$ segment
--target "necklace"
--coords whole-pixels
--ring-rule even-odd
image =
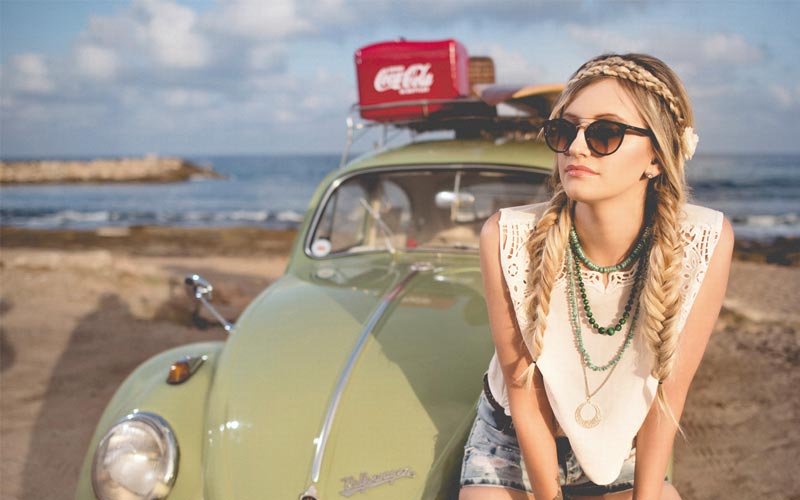
[[[640,265],[636,273],[633,286],[623,312],[620,318],[616,324],[605,327],[601,327],[595,318],[591,309],[580,269],[580,263],[576,260],[574,261],[575,271],[577,278],[579,291],[584,310],[590,326],[600,334],[611,336],[622,329],[622,327],[627,321],[633,306],[633,302],[636,296],[641,283],[642,271],[643,266]]]
[[[580,273],[579,263],[573,264],[573,252],[569,248],[566,253],[568,280],[568,297],[570,317],[578,348],[583,360],[582,367],[586,399],[575,409],[575,419],[580,426],[589,429],[597,426],[602,419],[602,410],[597,404],[593,403],[591,399],[609,380],[622,356],[629,346],[633,337],[635,323],[638,316],[638,307],[631,323],[626,339],[614,358],[604,365],[600,366],[593,364],[583,342],[577,310],[574,272]],[[588,378],[586,372],[587,366],[595,371],[602,371],[609,370],[608,374],[597,388],[593,391],[589,391]],[[644,259],[639,263],[640,269],[637,273],[637,281],[644,266]],[[592,412],[590,418],[585,418],[584,414],[588,408]]]
[[[578,406],[575,411],[575,418],[578,424],[585,428],[592,428],[597,426],[602,419],[602,412],[599,406],[592,402],[591,399],[605,384],[609,379],[613,373],[616,365],[612,368],[598,387],[590,393],[588,383],[585,365],[583,367],[583,377],[586,397],[585,401]],[[591,408],[592,412],[590,419],[585,418],[584,413],[587,408]]]
[[[622,262],[612,266],[601,266],[594,263],[588,259],[581,246],[577,233],[573,224],[570,230],[570,244],[574,253],[581,262],[588,268],[594,271],[603,273],[605,274],[622,270],[630,266],[633,262],[642,252],[645,248],[650,236],[650,230],[649,226],[642,232],[632,251],[624,258]]]
[[[594,364],[585,348],[578,315],[576,301],[574,268],[572,251],[567,251],[567,258],[568,277],[569,281],[569,307],[571,320],[578,347],[586,366],[595,371],[605,371],[614,366],[620,359],[631,343],[639,310],[638,307],[632,319],[628,333],[624,342],[614,357],[607,364],[600,366]],[[640,268],[644,268],[644,260],[640,264]]]

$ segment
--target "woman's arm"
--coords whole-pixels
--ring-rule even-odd
[[[533,391],[526,391],[523,383],[514,383],[533,360],[524,344],[515,319],[513,303],[506,285],[500,261],[499,213],[495,213],[486,221],[481,232],[480,245],[481,269],[490,326],[507,389],[512,418],[530,481],[537,499],[562,499],[558,477],[558,467],[554,431],[552,427],[553,415],[545,393],[541,376],[537,370]]]
[[[727,284],[733,246],[733,231],[728,221],[724,219],[720,237],[710,262],[709,267],[680,336],[676,361],[672,374],[663,384],[670,407],[676,419],[680,419],[690,385],[702,358],[721,307]],[[637,436],[636,462],[633,500],[648,500],[661,498],[664,477],[671,453],[677,427],[670,417],[660,411],[656,401],[652,406]]]

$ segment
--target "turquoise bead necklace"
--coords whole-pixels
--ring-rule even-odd
[[[639,257],[647,246],[650,231],[649,226],[645,228],[631,253],[621,262],[614,266],[599,266],[591,262],[585,255],[579,241],[574,225],[570,231],[570,246],[574,257],[578,256],[575,261],[577,278],[582,304],[590,326],[600,334],[611,336],[620,331],[629,318],[633,303],[639,289],[641,274],[644,266],[639,266],[631,292],[621,317],[616,324],[605,327],[600,326],[595,318],[588,300],[578,261],[582,262],[588,268],[594,271],[604,273],[615,272],[626,268],[632,264],[635,259]]]
[[[638,304],[632,319],[624,342],[614,357],[607,363],[603,365],[597,365],[592,362],[591,358],[584,345],[579,316],[577,303],[576,282],[577,281],[576,274],[580,275],[580,263],[574,258],[572,250],[568,249],[566,254],[568,278],[568,297],[570,317],[578,348],[586,366],[594,371],[605,371],[616,365],[630,345],[632,341],[639,310]],[[644,272],[645,263],[643,258],[639,264],[639,268],[636,281],[641,283]],[[635,282],[634,287],[639,288]]]
[[[604,327],[600,326],[595,318],[590,306],[585,287],[580,270],[580,264],[576,258],[575,263],[578,286],[580,296],[586,316],[591,327],[602,335],[613,336],[616,332],[620,331],[629,318],[636,297],[642,281],[641,278],[644,266],[640,265],[637,270],[633,286],[623,312],[620,318],[615,325]]]
[[[573,224],[570,230],[570,244],[576,256],[588,269],[606,274],[612,272],[619,271],[628,267],[640,256],[642,252],[647,246],[650,234],[650,230],[649,226],[643,231],[630,254],[621,262],[612,266],[601,266],[594,263],[586,256],[581,246],[574,224]]]

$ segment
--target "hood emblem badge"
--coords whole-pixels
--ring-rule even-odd
[[[399,469],[391,470],[371,475],[365,472],[361,472],[358,478],[351,476],[340,479],[344,484],[344,489],[338,493],[345,497],[349,497],[356,493],[361,493],[367,489],[382,485],[386,483],[393,484],[394,481],[401,478],[413,478],[417,474],[409,467],[405,467]]]

